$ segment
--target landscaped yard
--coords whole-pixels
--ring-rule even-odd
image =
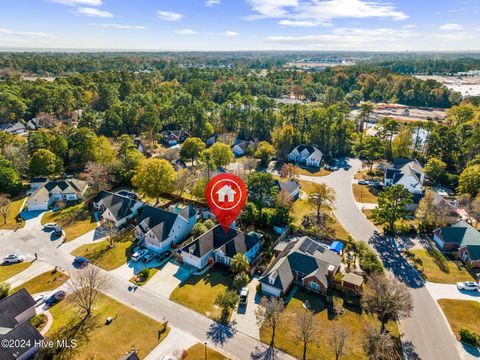
[[[355,199],[357,202],[368,203],[377,203],[377,198],[378,198],[376,194],[377,192],[376,190],[371,188],[371,187],[360,185],[353,183],[352,185],[352,189]]]
[[[109,242],[107,240],[101,242],[83,245],[73,251],[71,255],[77,256],[81,256],[86,258],[96,265],[106,270],[112,270],[126,263],[130,258],[133,252],[135,245],[133,241],[129,240],[118,242],[116,242],[113,248],[109,248]]]
[[[195,360],[204,359],[205,357],[205,345],[200,343],[198,343],[186,350],[186,357],[182,358],[185,360]],[[211,360],[230,360],[229,358],[218,352],[209,347],[207,347],[207,355],[206,359]]]
[[[190,308],[214,320],[218,320],[221,314],[221,310],[214,303],[217,295],[232,287],[232,280],[218,271],[214,270],[211,270],[200,276],[191,276],[184,282],[177,287],[170,295],[170,300],[171,300]]]
[[[480,317],[480,303],[476,301],[445,299],[440,299],[438,302],[447,318],[450,325],[457,338],[459,338],[459,331],[462,329],[466,329],[480,334],[480,323],[478,320]]]
[[[291,212],[292,213],[294,217],[294,221],[293,221],[296,226],[300,226],[303,220],[304,216],[308,215],[314,211],[314,206],[306,199],[299,199],[293,204],[293,208]]]
[[[325,176],[330,174],[331,172],[323,168],[320,169],[316,168],[305,168],[297,166],[294,167],[299,175],[312,176],[318,177],[319,176]]]
[[[138,282],[134,281],[136,280],[138,276],[133,276],[129,281],[139,286],[143,286],[144,285],[158,272],[159,268],[150,268],[149,274],[147,278],[145,279],[140,279],[142,280]]]
[[[23,263],[11,264],[1,265],[0,268],[0,283],[10,278],[31,266],[31,262],[21,262]]]
[[[14,292],[23,288],[27,289],[30,294],[34,294],[48,291],[53,290],[65,283],[69,278],[69,276],[59,271],[51,270],[37,276],[24,283],[20,286],[11,291]]]
[[[80,204],[52,212],[48,212],[44,214],[41,220],[42,225],[47,223],[54,222],[61,226],[65,232],[66,236],[66,241],[71,241],[82,235],[83,235],[97,227],[97,223],[91,212],[86,208],[84,204]]]
[[[7,215],[6,221],[5,223],[2,215],[0,218],[0,229],[8,230],[12,230],[18,228],[23,228],[25,224],[25,221],[17,222],[16,217],[19,213],[25,198],[24,194],[22,196],[12,199],[10,205]]]
[[[303,304],[307,299],[316,315],[321,331],[321,340],[318,345],[309,345],[307,353],[307,359],[335,359],[335,356],[328,344],[327,336],[331,333],[334,321],[329,319],[325,304],[321,297],[309,295],[299,291],[290,301],[285,310],[286,320],[276,329],[275,345],[280,349],[298,358],[302,358],[303,350],[303,343],[294,341],[291,317],[299,309],[304,310]],[[350,351],[341,359],[367,359],[368,357],[363,351],[361,342],[364,325],[371,324],[380,328],[380,323],[375,317],[345,308],[344,314],[338,316],[334,323],[345,326],[349,329],[349,337],[347,341],[350,347]],[[269,344],[271,339],[271,330],[262,326],[260,330],[260,337],[262,342]],[[399,336],[399,331],[395,322],[388,322],[387,327],[391,334],[397,337]]]
[[[122,304],[107,296],[102,294],[99,299],[94,312],[94,318],[75,337],[78,341],[79,346],[74,350],[71,358],[80,359],[118,359],[133,347],[138,351],[138,355],[143,358],[151,351],[168,335],[169,329],[163,324],[144,315],[129,307]],[[47,334],[48,339],[68,339],[82,319],[76,307],[66,299],[53,307],[49,310],[55,319]],[[107,317],[113,317],[112,323],[108,325],[104,324]]]
[[[430,253],[426,250],[417,249],[419,250],[411,250],[410,253],[414,255],[416,259],[412,259],[414,263],[423,274],[426,279],[431,282],[453,284],[462,281],[471,281],[472,277],[468,271],[463,267],[459,267],[455,262],[443,257],[443,261],[445,269],[442,270],[441,265],[437,259],[429,254]]]
[[[368,174],[369,170],[370,169],[362,169],[362,170],[356,173],[354,178],[358,180],[363,180],[361,179],[369,180],[373,180],[382,181],[384,175],[383,171],[379,170],[373,170],[373,174]]]

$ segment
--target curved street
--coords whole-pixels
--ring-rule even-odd
[[[361,169],[361,161],[357,159],[352,159],[348,162],[352,166],[348,171],[341,169],[323,177],[300,176],[301,180],[327,184],[336,191],[335,215],[344,228],[357,240],[362,240],[367,242],[377,251],[383,262],[386,269],[392,273],[409,287],[413,297],[414,311],[411,317],[400,322],[405,358],[429,360],[447,359],[451,360],[460,359],[455,339],[443,314],[425,286],[425,282],[411,265],[405,259],[394,245],[393,240],[380,235],[373,224],[366,218],[358,207],[352,192],[352,182],[357,171]]]

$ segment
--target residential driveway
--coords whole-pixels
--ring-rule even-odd
[[[155,348],[145,357],[145,360],[158,360],[162,359],[166,356],[172,356],[170,357],[180,358],[182,351],[188,349],[199,342],[196,338],[178,329],[172,328],[169,333],[167,337]]]
[[[480,292],[476,291],[466,291],[457,289],[456,284],[444,284],[427,282],[426,286],[432,296],[435,300],[442,299],[470,300],[480,302]]]
[[[193,269],[185,265],[180,264],[174,260],[169,260],[143,287],[157,294],[168,299],[175,288],[179,286],[182,281],[184,281],[190,277]]]
[[[23,271],[6,280],[10,285],[12,289],[17,287],[21,285],[27,281],[43,273],[53,269],[53,266],[47,263],[40,261],[35,261],[32,265]]]
[[[249,335],[256,339],[260,339],[259,328],[256,322],[255,311],[259,305],[260,299],[261,297],[259,293],[257,296],[256,289],[258,282],[258,278],[254,278],[248,285],[249,291],[247,306],[242,306],[237,308],[233,314],[231,320],[236,323],[235,325],[237,330]]]

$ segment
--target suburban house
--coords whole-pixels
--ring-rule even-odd
[[[425,175],[423,168],[417,160],[413,160],[401,158],[395,158],[392,167],[386,169],[385,173],[384,182],[384,186],[399,185],[403,185],[411,194],[420,194],[424,192],[423,186]]]
[[[177,209],[173,211],[168,211],[150,206],[145,206],[139,211],[138,224],[135,229],[136,238],[144,242],[144,246],[148,249],[157,253],[161,253],[171,249],[172,244],[176,245],[185,239],[190,233],[196,222],[196,216],[195,209],[190,205],[182,209]]]
[[[11,122],[13,123],[0,124],[0,131],[4,131],[14,135],[21,134],[19,135],[27,134],[27,130],[25,126],[22,123],[18,122]]]
[[[263,293],[278,297],[287,293],[294,284],[301,286],[308,290],[319,293],[325,294],[330,286],[334,275],[338,271],[343,258],[335,252],[328,248],[330,247],[306,236],[289,242],[274,261],[259,279]]]
[[[139,209],[145,205],[142,202],[127,196],[109,192],[101,191],[92,200],[93,207],[99,214],[102,220],[106,221],[113,222],[117,228],[118,228],[124,225],[138,214]]]
[[[234,143],[232,150],[235,156],[239,157],[245,155],[249,149],[253,149],[254,145],[254,141],[239,140],[237,139]]]
[[[42,185],[43,180],[39,180],[32,186],[39,186],[33,192],[27,201],[26,206],[29,211],[39,211],[46,210],[56,202],[59,201],[63,201],[69,203],[75,203],[82,199],[88,187],[87,182],[73,178],[68,178],[56,181],[48,181]]]
[[[30,187],[29,192],[32,193],[36,190],[42,186],[46,185],[48,181],[48,178],[46,177],[36,177],[30,179]]]
[[[162,134],[164,141],[167,145],[172,146],[177,145],[182,143],[187,139],[191,137],[190,133],[184,130],[170,130],[166,131],[163,131]]]
[[[0,346],[0,359],[5,360],[31,359],[40,350],[40,342],[44,337],[31,325],[29,320],[36,315],[35,305],[35,301],[25,288],[18,291],[0,301],[0,341],[3,345],[3,341],[11,342],[15,345],[16,342],[22,342],[23,346]]]
[[[295,163],[304,165],[312,167],[320,167],[321,162],[323,155],[321,151],[315,147],[310,145],[299,145],[292,150],[288,155],[288,161]]]
[[[342,284],[343,288],[347,289],[356,293],[360,293],[362,291],[362,287],[364,282],[364,278],[362,276],[352,273],[345,273],[342,279]]]
[[[27,128],[31,130],[45,129],[49,128],[53,128],[59,121],[58,119],[48,114],[47,115],[41,116],[34,118],[27,122]]]
[[[146,153],[147,149],[147,147],[141,138],[137,137],[138,138],[134,138],[134,141],[133,139],[136,149],[143,154]]]
[[[285,182],[278,180],[275,181],[275,184],[278,188],[279,192],[283,192],[289,195],[291,199],[296,200],[299,198],[300,192],[300,184],[294,179],[292,179]]]
[[[434,240],[443,251],[458,251],[459,258],[466,264],[475,268],[480,267],[480,232],[464,221],[460,221],[454,225],[440,228],[434,231]]]
[[[205,141],[207,147],[209,147],[213,145],[217,140],[217,135],[213,135],[207,139],[206,142]]]
[[[253,232],[247,234],[232,228],[225,232],[222,227],[218,225],[203,234],[192,242],[181,249],[181,253],[183,262],[192,266],[198,269],[202,269],[210,263],[217,262],[221,263],[225,265],[229,265],[233,257],[237,254],[244,254],[250,263],[255,259],[259,252],[262,242],[263,235]]]

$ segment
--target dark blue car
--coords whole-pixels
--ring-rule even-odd
[[[83,268],[85,267],[89,264],[89,260],[86,258],[82,257],[78,256],[80,257],[75,257],[75,258],[73,262],[73,266],[77,268]]]
[[[48,306],[52,306],[54,305],[65,298],[66,294],[64,291],[61,290],[56,292],[48,298],[45,302],[46,305]]]

